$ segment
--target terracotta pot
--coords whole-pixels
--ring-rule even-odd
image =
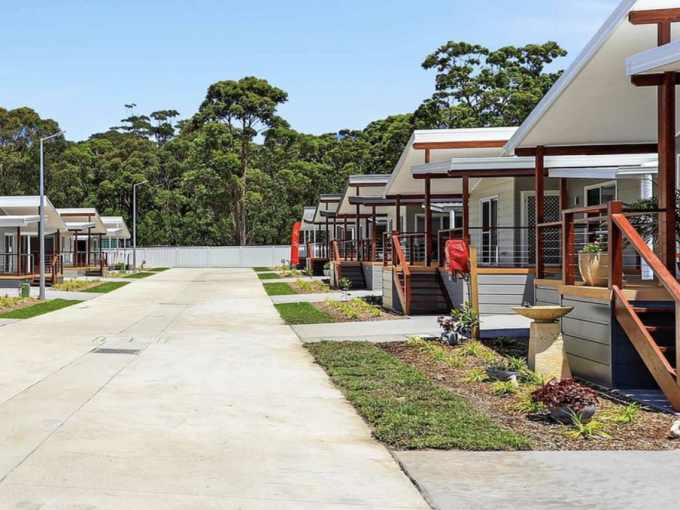
[[[608,253],[602,252],[597,252],[591,253],[581,252],[579,255],[579,267],[580,273],[586,285],[596,287],[608,287],[609,262],[609,257]]]

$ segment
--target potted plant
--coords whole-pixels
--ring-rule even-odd
[[[603,236],[599,236],[596,241],[585,245],[578,257],[580,273],[584,281],[587,286],[604,287],[608,287],[609,261],[608,248],[607,244],[604,240]]]
[[[474,330],[479,327],[480,321],[478,312],[473,308],[473,304],[471,302],[463,303],[462,309],[455,309],[451,311],[451,317],[455,325],[454,331],[459,334],[459,340],[472,338]]]
[[[324,276],[329,277],[330,275],[330,270],[331,266],[330,262],[326,262],[323,267],[323,272]]]
[[[576,416],[583,424],[591,421],[597,409],[598,396],[596,391],[576,382],[573,378],[566,378],[561,381],[553,379],[531,394],[534,401],[544,404],[553,418],[563,424],[572,424]]]
[[[460,340],[460,336],[458,332],[456,332],[456,324],[454,320],[449,317],[440,316],[437,320],[439,325],[442,330],[441,337],[443,342],[449,345],[453,346],[458,344]]]
[[[486,368],[486,372],[490,380],[504,381],[517,380],[521,374],[521,369],[516,368],[507,358],[498,358],[487,364]]]

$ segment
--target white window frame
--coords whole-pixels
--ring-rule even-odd
[[[484,203],[490,202],[496,199],[497,205],[496,211],[497,215],[497,223],[500,223],[500,199],[498,194],[479,198],[479,223],[480,231],[479,248],[480,256],[484,257],[483,256],[483,239],[484,233],[482,229],[483,227],[483,209]],[[495,262],[488,264],[491,266],[500,264],[500,255],[498,243],[495,248]],[[497,225],[498,228],[501,225]]]
[[[583,194],[584,200],[583,202],[584,206],[588,206],[588,202],[587,199],[589,190],[606,187],[613,185],[615,191],[614,196],[614,200],[618,200],[618,181],[614,180],[591,185],[584,186],[583,190]],[[601,197],[601,191],[600,194]]]
[[[433,218],[439,218],[440,222],[439,228],[438,232],[439,231],[443,230],[444,225],[443,224],[443,220],[448,217],[450,222],[450,217],[449,213],[432,212]],[[414,227],[413,232],[417,232],[418,218],[423,218],[423,224],[425,225],[425,213],[415,213],[414,218]],[[425,233],[424,231],[420,233]]]

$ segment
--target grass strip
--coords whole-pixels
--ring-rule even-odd
[[[319,310],[310,303],[302,302],[300,303],[288,303],[275,305],[281,316],[288,325],[311,324],[333,323],[335,320],[327,314]]]
[[[264,280],[280,279],[281,278],[279,274],[275,273],[259,273],[258,275],[259,279]]]
[[[397,449],[456,449],[477,451],[522,450],[530,448],[528,440],[520,434],[502,428],[496,423],[473,408],[464,400],[432,382],[418,369],[397,359],[376,346],[366,342],[321,342],[304,345],[372,428],[373,435],[379,440]]]
[[[267,272],[272,271],[272,269],[267,267],[255,267],[252,269],[256,272]]]
[[[74,305],[82,302],[83,301],[76,300],[54,299],[23,308],[0,314],[0,318],[7,319],[28,319],[54,311]]]
[[[160,272],[164,272],[170,270],[170,268],[166,267],[161,267],[157,268],[153,268],[148,270],[148,271],[156,273]]]
[[[269,296],[273,296],[292,295],[297,294],[295,290],[291,286],[286,283],[270,283],[264,285],[265,290]]]
[[[130,284],[132,282],[107,282],[99,285],[82,290],[82,292],[93,293],[108,293]]]
[[[156,273],[148,272],[137,272],[139,273],[134,273],[124,276],[124,278],[133,279],[141,279],[146,278],[152,276]]]

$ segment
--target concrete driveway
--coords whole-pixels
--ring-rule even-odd
[[[254,272],[250,270],[185,270],[164,272],[88,302],[27,321],[15,322],[0,329],[0,509],[56,510],[68,509],[183,510],[216,509],[349,510],[425,509],[429,507],[386,449],[371,439],[369,430],[304,350],[297,336],[282,322]]]

